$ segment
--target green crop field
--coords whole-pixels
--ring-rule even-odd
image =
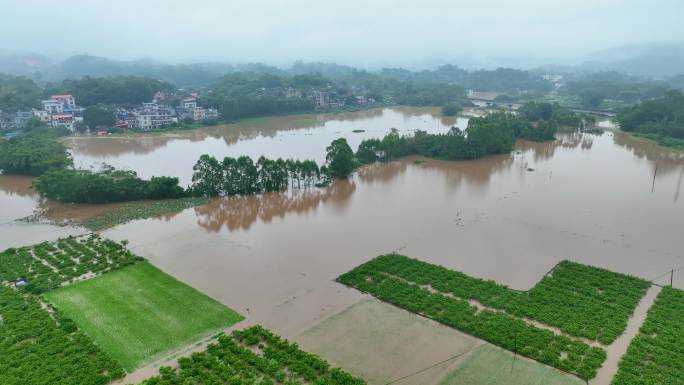
[[[267,385],[279,384],[290,385],[300,384],[323,385],[366,385],[365,381],[337,368],[331,367],[329,363],[317,356],[300,350],[297,344],[292,343],[259,326],[254,326],[247,329],[234,331],[229,335],[223,334],[203,352],[195,353],[189,357],[179,358],[177,368],[161,367],[158,375],[144,380],[140,385],[214,384]]]
[[[157,269],[148,263],[144,262],[85,281],[77,283],[46,293],[45,297],[66,316],[70,318],[105,351],[118,361],[128,372],[164,353],[212,334],[243,319],[243,317],[214,300]]]
[[[668,287],[664,287],[649,310],[647,318],[641,327],[639,333],[631,342],[626,354],[621,359],[618,372],[612,381],[612,385],[644,385],[657,384],[680,385],[684,384],[684,291]]]
[[[377,298],[488,341],[494,344],[585,379],[592,379],[607,357],[605,349],[589,345],[577,337],[594,339],[605,344],[611,343],[624,331],[628,319],[650,284],[641,279],[567,261],[561,262],[529,292],[515,291],[497,283],[468,276],[462,273],[397,254],[389,254],[377,257],[340,276],[337,281],[372,295]],[[531,319],[560,329],[565,334],[560,335],[528,323],[525,319]],[[481,311],[468,300],[474,300],[487,307]]]
[[[484,345],[479,347],[469,355],[465,361],[456,369],[449,373],[440,385],[459,385],[463,384],[478,385],[504,384],[509,385],[581,385],[585,382],[575,377],[561,372],[552,368],[520,357],[515,357],[511,352],[488,345]]]

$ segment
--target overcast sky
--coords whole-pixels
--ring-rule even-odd
[[[165,61],[188,62],[216,60],[236,62],[262,61],[281,65],[299,59],[310,61],[332,61],[363,66],[394,65],[421,66],[425,64],[457,61],[464,65],[500,59],[520,62],[579,57],[596,50],[622,45],[656,41],[684,41],[684,0],[422,0],[418,1],[384,0],[182,0],[1,0],[0,48],[27,51],[62,57],[74,54],[88,54],[120,59],[152,58]]]

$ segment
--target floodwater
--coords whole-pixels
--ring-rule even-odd
[[[466,118],[445,117],[437,115],[439,110],[434,108],[420,108],[402,107],[393,109],[373,109],[350,113],[297,115],[248,120],[240,123],[215,126],[196,130],[150,136],[70,138],[64,142],[70,149],[76,165],[83,168],[96,167],[105,162],[116,167],[135,170],[142,177],[166,175],[179,177],[183,185],[190,184],[193,166],[202,154],[208,154],[218,157],[248,155],[255,159],[262,155],[272,158],[312,159],[321,164],[325,162],[325,149],[334,139],[345,137],[354,150],[362,140],[368,138],[381,138],[394,128],[403,134],[409,134],[418,129],[434,133],[447,132],[452,125],[464,129],[468,123]]]
[[[35,223],[27,223],[16,221],[16,219],[23,218],[33,214],[40,205],[38,195],[31,187],[33,177],[5,175],[0,175],[0,251],[10,247],[23,246],[70,235],[80,234],[84,232],[78,229]]]
[[[245,315],[250,323],[259,323],[295,341],[321,322],[368,297],[334,282],[335,277],[380,254],[395,251],[521,289],[529,289],[560,260],[569,259],[669,284],[669,271],[684,266],[684,191],[684,155],[620,133],[607,132],[602,135],[560,132],[556,141],[542,143],[518,142],[514,152],[473,161],[451,162],[411,158],[363,167],[349,181],[337,181],[327,188],[211,200],[209,204],[186,210],[166,220],[151,219],[136,221],[105,231],[105,237],[130,240],[129,247],[163,270]],[[149,137],[70,139],[75,161],[86,166],[101,161],[135,170],[142,176],[175,175],[188,184],[193,164],[202,152],[219,156],[249,154],[322,160],[329,141],[340,136],[348,137],[354,149],[362,137],[382,137],[393,127],[405,133],[418,129],[444,133],[452,124],[465,127],[465,120],[443,120],[434,109],[376,109],[349,114],[284,117],[184,133]],[[17,182],[0,177],[0,201],[3,219],[19,215],[37,199],[30,193],[22,195]],[[674,275],[674,286],[684,288],[684,270]],[[14,239],[1,236],[0,249]]]

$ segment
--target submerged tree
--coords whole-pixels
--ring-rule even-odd
[[[326,149],[327,152],[326,156],[326,160],[328,164],[328,171],[331,177],[334,178],[345,179],[351,174],[354,169],[354,153],[344,138],[340,138],[333,141]]]

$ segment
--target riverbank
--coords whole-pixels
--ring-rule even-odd
[[[320,115],[334,115],[395,107],[402,107],[397,105],[376,105],[360,106],[321,110],[308,111],[279,114],[246,117],[230,120],[217,121],[211,124],[194,123],[181,126],[168,126],[146,131],[133,130],[122,132],[115,132],[104,135],[99,135],[90,133],[86,134],[75,134],[67,137],[77,139],[85,138],[89,139],[96,138],[128,138],[154,136],[159,136],[186,133],[194,130],[209,129],[213,127],[236,125],[254,124],[256,125],[265,124],[272,120],[279,118],[301,116],[303,124],[315,123],[315,116]],[[310,120],[306,121],[306,116],[310,116]]]
[[[668,137],[663,136],[655,134],[648,134],[631,132],[621,131],[636,138],[648,140],[666,148],[684,152],[684,139],[680,139]]]

